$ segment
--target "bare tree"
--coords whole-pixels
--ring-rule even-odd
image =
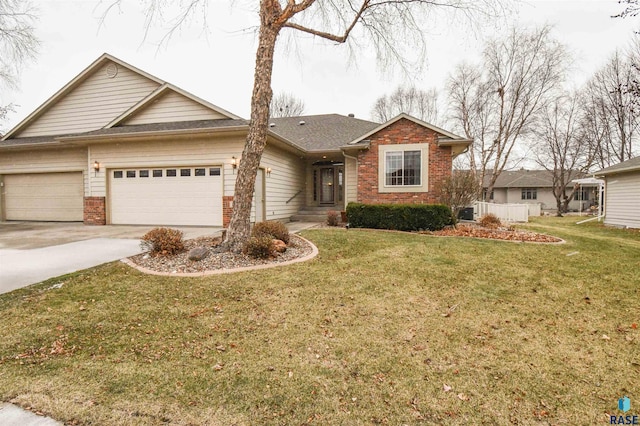
[[[626,4],[625,9],[619,14],[612,17],[616,18],[621,17],[621,18],[632,17],[636,17],[640,12],[640,5],[639,0],[619,0],[618,2],[621,4]]]
[[[279,93],[273,97],[270,106],[270,117],[274,118],[281,117],[293,117],[303,115],[305,108],[304,101],[295,97],[293,94],[287,93]]]
[[[481,185],[477,178],[476,174],[471,170],[455,170],[452,175],[446,178],[438,184],[437,190],[437,195],[439,202],[450,207],[453,214],[453,222],[456,223],[461,210],[472,203],[477,200],[477,196],[481,189]]]
[[[484,50],[482,63],[476,66],[465,64],[459,66],[449,80],[448,88],[451,104],[452,117],[467,137],[475,139],[470,151],[470,166],[480,174],[479,181],[484,181],[485,174],[490,176],[486,193],[491,193],[498,177],[512,159],[512,154],[517,143],[530,134],[542,109],[551,101],[553,92],[561,85],[567,64],[567,56],[564,47],[551,37],[549,26],[532,30],[512,29],[508,36],[490,41]]]
[[[28,0],[0,0],[0,90],[7,87],[15,87],[21,66],[35,55],[39,43],[34,34],[33,24],[36,19],[35,10]],[[9,112],[13,111],[13,105],[2,106],[2,100],[0,95],[0,123],[3,122]]]
[[[586,126],[589,131],[586,135],[590,144],[597,154],[596,160],[598,165],[602,168],[633,158],[637,150],[635,143],[638,136],[638,128],[640,121],[638,114],[638,99],[634,91],[629,89],[634,83],[637,74],[632,59],[617,50],[604,67],[600,69],[586,85],[585,90]]]
[[[385,122],[402,113],[405,113],[432,124],[438,124],[438,93],[436,89],[432,88],[428,90],[420,90],[413,87],[408,88],[398,87],[394,92],[389,95],[384,95],[377,99],[372,110],[372,120],[380,122]]]
[[[404,52],[410,50],[413,56],[424,52],[424,23],[432,14],[444,9],[462,13],[470,18],[478,14],[489,15],[493,13],[503,13],[502,0],[347,0],[340,0],[324,2],[313,0],[260,0],[258,8],[259,24],[249,130],[237,174],[231,219],[227,231],[224,246],[233,251],[240,251],[250,232],[250,213],[256,175],[267,138],[269,112],[272,96],[271,84],[274,56],[277,40],[283,30],[294,30],[339,44],[362,40],[375,49],[378,60],[382,65],[394,63],[408,66]],[[206,4],[207,0],[188,0],[181,3],[182,11],[178,18],[178,24],[184,22],[191,12],[200,10],[199,5]],[[163,15],[157,11],[167,4],[164,0],[145,0],[141,3],[146,6],[148,21]],[[115,5],[120,4],[122,0],[113,0],[109,9]],[[357,47],[355,43],[351,45],[355,51]]]
[[[560,216],[568,210],[568,205],[574,195],[576,190],[571,181],[579,177],[591,167],[596,152],[584,139],[584,124],[581,107],[582,99],[578,93],[566,93],[557,97],[555,101],[545,107],[539,124],[534,131],[536,138],[536,145],[534,149],[537,164],[552,174],[553,194],[556,201],[557,215]]]

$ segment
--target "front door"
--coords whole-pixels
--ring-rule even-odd
[[[328,168],[320,168],[320,204],[335,204],[334,173],[334,167]]]
[[[253,197],[255,209],[255,223],[261,222],[265,220],[265,169],[259,168],[257,174],[255,184],[254,197]]]

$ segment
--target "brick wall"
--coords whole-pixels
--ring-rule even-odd
[[[403,118],[371,136],[370,149],[361,151],[358,155],[358,202],[371,204],[380,203],[436,203],[435,190],[440,182],[445,178],[451,175],[452,163],[451,147],[437,147],[437,133],[404,118]],[[379,150],[377,146],[395,144],[408,144],[410,143],[429,143],[428,168],[428,192],[406,192],[378,193],[378,172]]]
[[[84,197],[84,216],[83,220],[85,225],[106,225],[106,208],[105,197]]]
[[[229,224],[231,218],[233,202],[234,197],[232,196],[223,196],[223,227],[227,227]]]

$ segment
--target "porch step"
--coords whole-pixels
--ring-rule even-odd
[[[327,218],[327,212],[331,211],[335,211],[339,214],[343,207],[341,206],[336,206],[326,207],[322,206],[320,207],[304,207],[303,209],[299,210],[297,214],[293,215],[290,219],[291,221],[304,222],[326,222]]]

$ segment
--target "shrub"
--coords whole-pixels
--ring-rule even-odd
[[[339,216],[338,212],[331,210],[327,212],[327,225],[330,226],[338,226],[339,222]]]
[[[496,215],[492,213],[488,213],[483,216],[479,219],[479,224],[484,227],[489,228],[497,228],[501,226],[502,224],[500,220]]]
[[[145,234],[141,239],[141,248],[155,255],[162,255],[166,256],[176,254],[184,250],[183,235],[182,231],[170,228],[159,227],[161,228],[155,228]]]
[[[262,259],[266,259],[272,256],[275,250],[272,237],[268,235],[263,235],[257,236],[252,236],[245,244],[243,248],[243,253],[249,256],[256,258]]]
[[[433,231],[442,229],[446,226],[453,224],[451,211],[448,206],[437,204],[372,204],[350,203],[347,207],[347,216],[350,227],[359,228],[389,229],[391,230],[412,231],[429,230]]]
[[[288,230],[284,224],[280,222],[276,221],[262,221],[264,222],[259,222],[254,225],[251,233],[252,237],[268,236],[272,239],[277,239],[282,241],[286,244],[289,244],[290,238]]]

